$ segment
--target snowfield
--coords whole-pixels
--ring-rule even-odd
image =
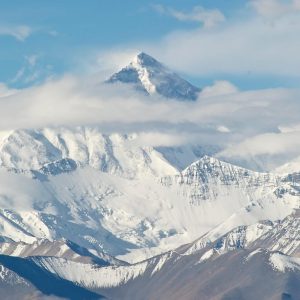
[[[254,224],[260,220],[281,220],[300,206],[297,187],[285,178],[267,173],[257,173],[218,160],[208,156],[204,156],[182,170],[177,165],[170,163],[179,159],[176,150],[164,153],[164,149],[142,147],[136,143],[137,135],[104,135],[96,128],[86,127],[77,128],[47,128],[39,130],[17,130],[4,135],[0,148],[0,176],[1,180],[0,193],[0,228],[2,236],[17,242],[33,243],[39,239],[55,240],[62,239],[70,240],[81,246],[114,256],[129,262],[136,262],[185,244],[214,229],[210,234],[216,237],[226,233],[237,226]]]

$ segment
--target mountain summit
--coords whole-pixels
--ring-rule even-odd
[[[127,84],[132,84],[138,90],[143,91],[149,95],[158,94],[164,97],[184,101],[192,101],[196,100],[200,89],[194,86],[180,77],[154,58],[143,52],[141,52],[125,67],[118,72],[114,74],[108,79],[107,83],[114,83],[119,82]]]

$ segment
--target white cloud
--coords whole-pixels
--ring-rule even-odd
[[[29,84],[35,84],[40,83],[52,75],[52,70],[47,65],[46,67],[39,65],[40,55],[36,54],[31,54],[33,55],[24,56],[24,60],[23,64],[17,71],[15,75],[10,81],[10,83],[16,84],[15,83],[28,85]]]
[[[281,0],[251,0],[250,5],[255,9],[258,14],[264,17],[270,18],[274,18],[279,17],[286,14],[295,13],[295,12],[300,10],[300,1],[298,0],[283,1]]]
[[[19,25],[21,26],[0,26],[0,35],[4,35],[11,36],[15,38],[20,41],[24,41],[26,39],[31,35],[32,31],[32,30],[29,26],[23,25]]]
[[[245,138],[242,142],[234,144],[226,148],[217,155],[222,159],[245,166],[251,169],[256,169],[262,171],[270,171],[279,170],[282,172],[286,172],[299,171],[300,165],[299,157],[300,157],[300,131],[295,132],[277,133],[266,133],[257,135],[253,137]],[[298,162],[289,166],[281,167],[295,160]]]
[[[15,89],[11,89],[5,84],[0,82],[0,98],[2,97],[6,97],[14,94],[15,92],[16,94],[16,90]]]
[[[46,123],[93,123],[145,123],[150,122],[178,124],[186,122],[190,122],[206,126],[210,124],[222,125],[231,128],[230,124],[234,122],[243,123],[268,112],[270,116],[256,121],[257,127],[271,127],[276,130],[279,124],[283,124],[284,117],[288,115],[289,122],[297,122],[299,110],[295,102],[299,97],[298,91],[280,89],[248,92],[238,92],[234,94],[220,95],[189,103],[174,101],[168,101],[158,98],[150,98],[120,85],[105,85],[90,83],[88,79],[67,76],[59,80],[48,82],[40,86],[21,90],[10,99],[9,103],[2,96],[0,106],[1,110],[0,127],[10,126],[17,127],[26,127],[31,125],[24,123],[18,123],[19,119],[8,120],[9,116],[9,108],[14,108],[15,113],[21,113],[24,117],[28,114],[28,120],[36,127],[40,121],[40,126]],[[245,125],[237,128],[242,130]],[[253,130],[257,129],[254,125]],[[212,128],[217,128],[213,125]]]
[[[217,127],[217,131],[221,132],[222,133],[229,133],[230,131],[230,129],[225,126],[221,125]]]
[[[217,9],[206,9],[200,6],[196,6],[193,8],[191,12],[185,12],[174,9],[173,8],[165,7],[161,5],[154,5],[153,7],[157,12],[171,16],[180,21],[191,22],[197,22],[203,24],[204,27],[208,28],[213,27],[218,24],[224,21],[225,21],[225,17],[221,11]]]
[[[192,134],[173,132],[167,132],[151,131],[149,132],[140,132],[137,138],[134,142],[141,146],[145,147],[146,146],[173,146],[182,145],[188,143],[192,140],[197,140],[198,136],[196,134]]]
[[[298,123],[296,124],[288,124],[284,126],[279,126],[278,128],[281,133],[284,133],[297,132],[297,131],[300,132],[300,124]]]
[[[18,128],[38,128],[48,126],[69,126],[86,125],[97,126],[104,132],[123,132],[127,133],[136,132],[140,134],[138,142],[145,145],[173,145],[189,143],[207,145],[214,145],[224,148],[220,156],[230,161],[238,157],[242,160],[264,155],[275,156],[282,156],[277,162],[284,164],[286,160],[300,155],[300,135],[296,125],[292,131],[292,124],[299,123],[300,108],[299,104],[300,90],[276,89],[228,93],[219,93],[200,98],[195,102],[188,103],[147,97],[121,85],[103,85],[92,81],[88,78],[78,78],[71,76],[66,76],[58,80],[50,80],[43,85],[11,92],[7,87],[3,86],[0,98],[0,130],[4,131]]]
[[[117,48],[113,49],[110,49],[99,52],[97,52],[96,57],[96,64],[95,66],[94,56],[91,63],[90,70],[100,70],[98,69],[108,72],[114,72],[127,65],[131,61],[132,61],[135,56],[142,51],[135,48],[124,49],[122,48]]]
[[[264,155],[285,154],[288,152],[292,152],[299,153],[300,143],[300,132],[291,132],[287,133],[266,133],[254,136],[246,139],[240,143],[236,144],[233,146],[229,147],[220,154],[221,156],[230,157],[245,157],[260,155]]]
[[[238,88],[230,82],[228,81],[221,80],[219,81],[215,81],[213,85],[211,86],[204,87],[201,92],[200,97],[201,98],[202,98],[225,95],[237,93],[238,92]]]
[[[233,94],[226,94],[202,98],[195,102],[188,102],[168,101],[161,98],[150,98],[121,85],[104,85],[90,81],[89,78],[79,78],[67,76],[59,80],[51,80],[40,86],[20,90],[9,98],[5,97],[0,97],[0,130],[23,127],[39,127],[53,125],[68,125],[95,124],[113,128],[120,131],[127,126],[136,129],[152,128],[156,130],[168,128],[175,128],[176,132],[181,131],[195,132],[203,130],[217,132],[216,127],[229,128],[233,134],[237,133],[241,135],[250,136],[269,131],[278,131],[278,126],[285,126],[288,119],[290,124],[298,122],[300,108],[297,102],[300,96],[299,90],[278,89],[243,92],[237,92]],[[11,118],[12,113],[15,117]]]
[[[300,41],[299,37],[300,27],[300,20],[299,15],[288,15],[277,20],[276,25],[269,22],[265,22],[262,18],[256,17],[252,17],[245,20],[237,20],[227,23],[226,26],[219,26],[208,31],[201,28],[195,30],[181,31],[170,33],[159,43],[145,45],[145,51],[150,53],[177,71],[197,76],[202,76],[239,75],[256,77],[263,76],[299,77],[300,62],[299,58],[300,48]]]

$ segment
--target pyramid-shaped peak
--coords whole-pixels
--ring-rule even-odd
[[[196,100],[200,89],[194,86],[182,78],[151,56],[143,52],[139,52],[129,64],[113,75],[106,81],[109,83],[113,83],[120,82],[126,84],[130,84],[135,87],[137,91],[142,91],[149,95],[154,95],[156,94],[168,98],[184,101],[192,101]]]

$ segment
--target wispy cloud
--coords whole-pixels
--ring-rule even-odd
[[[53,37],[57,37],[59,34],[59,32],[55,30],[50,30],[49,29],[48,34]]]
[[[30,36],[32,32],[32,28],[29,28],[31,27],[25,25],[13,26],[1,26],[0,24],[0,35],[2,35],[11,36],[20,41],[24,41],[25,40]]]
[[[48,65],[44,66],[42,66],[40,62],[41,56],[37,54],[34,54],[30,55],[24,56],[24,61],[22,65],[18,70],[15,75],[10,81],[10,84],[23,85],[35,84],[40,83],[52,74],[51,70]]]
[[[189,12],[180,11],[172,8],[163,6],[164,5],[153,5],[153,8],[159,13],[171,16],[180,21],[189,22],[195,22],[203,24],[204,27],[208,28],[213,27],[218,24],[224,21],[225,21],[225,17],[221,11],[217,9],[205,9],[204,7],[200,6],[196,6]]]
[[[279,0],[251,0],[250,2],[250,6],[251,6],[255,9],[258,14],[268,18],[274,18],[282,16],[288,14],[298,12],[300,11],[300,1],[298,0],[283,1]]]

